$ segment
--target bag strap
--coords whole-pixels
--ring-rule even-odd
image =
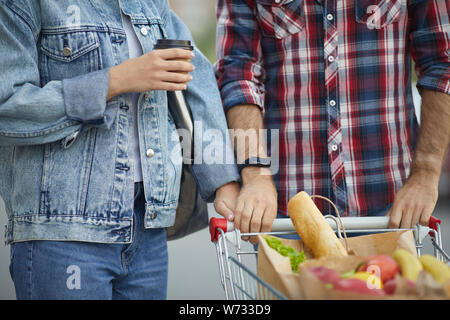
[[[336,206],[331,200],[326,197],[319,195],[313,195],[309,196],[312,198],[316,198],[324,200],[331,204],[335,211],[339,221],[344,237],[345,248],[348,254],[350,252],[349,249],[348,244],[347,237],[344,225],[341,219],[341,217],[339,211]]]

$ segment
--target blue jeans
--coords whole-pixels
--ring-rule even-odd
[[[97,299],[101,300],[122,299],[166,299],[167,294],[168,260],[166,232],[164,228],[152,229],[144,229],[143,219],[145,210],[145,202],[142,183],[136,183],[135,188],[133,233],[133,241],[129,244],[114,244],[79,242],[37,241],[18,242],[11,245],[11,258],[10,271],[15,287],[17,299],[81,299],[88,300]]]

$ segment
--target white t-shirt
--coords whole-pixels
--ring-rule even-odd
[[[133,93],[133,104],[130,109],[132,111],[133,125],[133,135],[131,136],[130,145],[131,157],[133,161],[134,165],[134,182],[138,182],[143,181],[142,175],[142,171],[140,157],[140,151],[138,134],[137,113],[137,104],[139,97],[139,93]],[[131,59],[136,58],[142,55],[143,51],[135,32],[129,16],[126,15],[121,12],[123,25],[126,34],[129,51],[129,58]]]

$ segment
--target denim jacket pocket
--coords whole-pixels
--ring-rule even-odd
[[[282,39],[298,33],[303,29],[305,24],[302,7],[303,3],[303,0],[282,0],[276,5],[273,0],[256,0],[256,15],[264,35],[270,37],[274,37],[278,39]]]
[[[53,31],[43,31],[40,41],[41,42],[40,49],[41,53],[40,62],[40,66],[41,82],[45,83],[55,80],[61,80],[70,78],[102,69],[102,64],[100,50],[100,42],[97,33],[93,31],[65,31],[61,32]]]
[[[355,2],[355,15],[356,21],[362,24],[366,24],[368,29],[381,29],[397,21],[406,10],[406,0],[361,0]]]

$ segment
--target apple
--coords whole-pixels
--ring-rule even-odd
[[[370,288],[366,281],[363,281],[359,279],[353,278],[345,278],[347,279],[342,279],[335,283],[333,288],[336,290],[358,293],[377,296],[383,296],[386,294],[384,290],[380,289],[372,288]]]
[[[395,292],[397,288],[397,283],[396,279],[390,279],[385,283],[383,288],[386,294],[390,295],[395,293]]]
[[[404,278],[398,277],[394,277],[396,278],[387,281],[384,285],[383,290],[384,290],[386,294],[390,295],[395,293],[398,288],[402,293],[406,292],[409,292],[415,288],[415,282],[411,280]]]
[[[311,267],[307,269],[311,272],[323,282],[325,283],[329,283],[334,284],[338,281],[342,279],[340,273],[333,269],[328,268],[320,266],[315,266],[317,267]]]
[[[394,278],[399,271],[399,267],[395,260],[391,257],[386,255],[375,255],[377,256],[372,256],[365,259],[365,263],[360,267],[358,271],[366,271],[372,273],[381,278],[382,282],[385,283],[390,280]]]

